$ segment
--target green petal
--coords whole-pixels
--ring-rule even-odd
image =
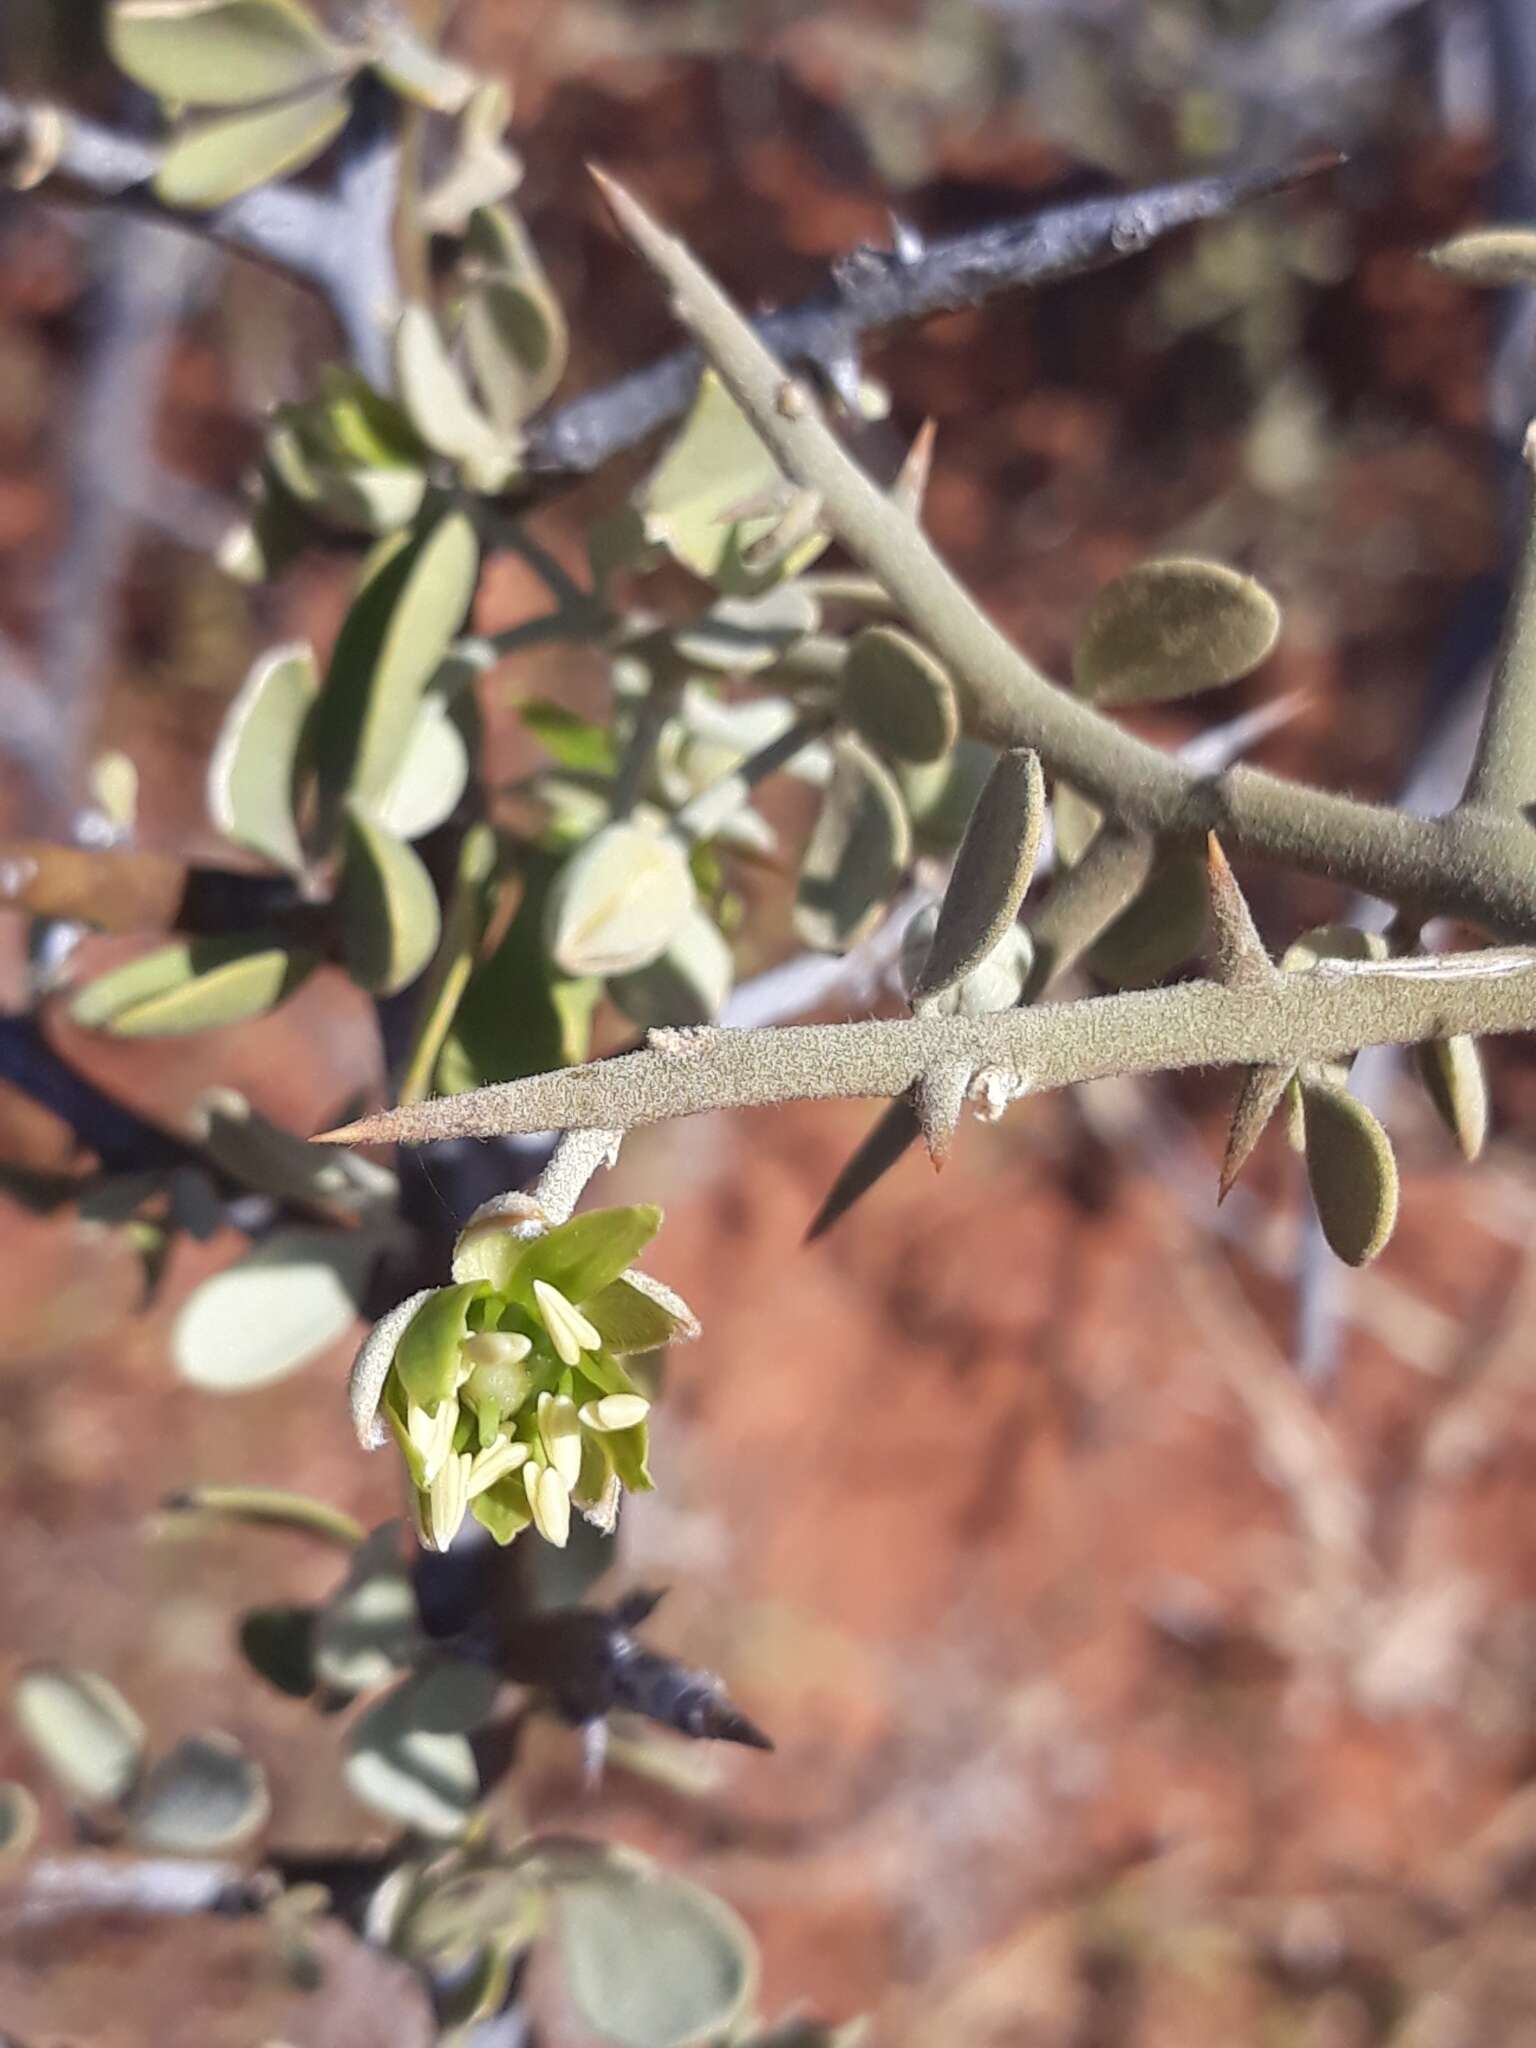
[[[599,1332],[608,1351],[619,1356],[658,1349],[671,1341],[678,1322],[665,1308],[629,1284],[627,1280],[618,1279],[582,1304],[582,1311]]]
[[[603,1442],[621,1483],[631,1493],[654,1491],[654,1482],[648,1466],[649,1423],[642,1422],[626,1430],[604,1433]]]
[[[657,1205],[647,1204],[589,1212],[575,1217],[528,1245],[517,1274],[519,1291],[531,1297],[532,1281],[541,1279],[559,1290],[570,1302],[581,1307],[622,1276],[626,1269],[659,1231],[664,1214]]]
[[[461,1364],[460,1345],[469,1328],[468,1317],[469,1306],[488,1292],[485,1281],[474,1280],[436,1289],[416,1314],[402,1336],[393,1365],[404,1391],[418,1406],[431,1408],[454,1392]]]
[[[488,1532],[498,1544],[505,1546],[532,1523],[520,1470],[474,1498],[470,1504],[470,1513]]]

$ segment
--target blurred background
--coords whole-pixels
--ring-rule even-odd
[[[1220,1075],[1095,1086],[966,1128],[942,1180],[913,1154],[828,1239],[804,1248],[803,1229],[874,1114],[867,1104],[808,1105],[639,1133],[601,1198],[665,1203],[664,1273],[703,1317],[705,1339],[675,1359],[655,1438],[664,1491],[629,1506],[615,1583],[669,1583],[668,1646],[726,1677],[777,1753],[687,1751],[670,1783],[616,1772],[588,1796],[572,1739],[540,1734],[505,1798],[527,1821],[632,1840],[721,1891],[761,1937],[770,2011],[801,1999],[834,2019],[870,2012],[878,2042],[1158,2048],[1197,2041],[1447,2048],[1523,2040],[1536,2022],[1536,1592],[1532,1068],[1528,1050],[1493,1047],[1494,1141],[1469,1172],[1390,1058],[1362,1077],[1399,1144],[1405,1196],[1395,1242],[1364,1276],[1327,1264],[1301,1218],[1298,1163],[1273,1139],[1219,1216],[1213,1186],[1230,1086]],[[1291,700],[1256,759],[1334,787],[1435,810],[1456,794],[1499,610],[1512,518],[1511,458],[1534,391],[1526,309],[1437,275],[1418,252],[1471,222],[1536,217],[1536,25],[1522,0],[836,0],[461,0],[449,45],[513,85],[524,211],[573,328],[572,393],[651,359],[674,341],[660,296],[607,228],[582,166],[598,157],[679,229],[748,305],[793,299],[857,242],[889,240],[888,212],[942,234],[1082,195],[1339,147],[1347,167],[1091,278],[893,336],[870,365],[891,388],[890,450],[937,421],[929,530],[985,607],[1057,674],[1094,592],[1147,552],[1208,552],[1258,573],[1286,608],[1279,650],[1216,709],[1173,707],[1142,726],[1172,745],[1238,711]],[[85,762],[110,747],[138,768],[140,845],[190,860],[217,854],[201,777],[224,708],[259,648],[302,633],[329,644],[352,572],[317,555],[250,591],[212,561],[272,402],[301,395],[337,345],[322,311],[282,283],[166,228],[0,195],[0,828],[61,832]],[[319,1852],[377,1829],[339,1790],[325,1722],[250,1684],[230,1637],[242,1601],[317,1594],[335,1571],[288,1536],[180,1535],[155,1516],[168,1490],[205,1481],[290,1485],[375,1522],[399,1510],[395,1461],[357,1454],[340,1397],[350,1341],[266,1398],[179,1384],[166,1345],[177,1304],[243,1240],[180,1241],[152,1302],[124,1232],[0,1199],[0,1659],[60,1658],[107,1671],[164,1737],[210,1721],[241,1737],[273,1779],[275,1839]],[[52,1040],[124,1102],[158,1117],[218,1081],[301,1133],[380,1086],[371,1007],[325,971],[270,1019],[185,1040],[114,1045],[49,1014]],[[0,2022],[94,2042],[165,2040],[179,1985],[120,1945],[54,1979],[46,2007],[13,1948],[0,1953]],[[6,0],[0,85],[125,115],[82,4]],[[517,695],[591,699],[589,656],[531,649],[483,684],[494,774],[518,767]],[[1369,910],[1323,884],[1264,870],[1246,878],[1268,939]],[[69,1127],[0,1084],[0,1153],[37,1171],[79,1168]],[[621,464],[540,512],[534,532],[564,562],[634,472]],[[543,607],[531,572],[509,554],[485,578],[477,623],[497,631]],[[756,882],[744,973],[789,953],[788,893]],[[0,925],[4,1003],[26,1002],[25,925]],[[0,1770],[25,1776],[22,1751],[0,1726]],[[92,969],[133,946],[88,938]]]

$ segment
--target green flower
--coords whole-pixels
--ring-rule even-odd
[[[531,1523],[546,1540],[562,1547],[568,1539],[572,1504],[602,1526],[611,1526],[620,1490],[649,1491],[647,1397],[625,1369],[623,1359],[699,1333],[690,1311],[671,1291],[630,1264],[661,1226],[661,1210],[645,1206],[593,1211],[552,1228],[528,1196],[505,1195],[477,1210],[455,1245],[451,1284],[413,1295],[380,1321],[359,1351],[351,1376],[350,1401],[360,1441],[374,1448],[393,1434],[409,1471],[416,1528],[424,1546],[445,1550],[469,1513],[504,1545]]]

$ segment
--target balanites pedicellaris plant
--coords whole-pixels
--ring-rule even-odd
[[[326,1603],[252,1608],[240,1636],[252,1668],[291,1696],[349,1709],[343,1770],[354,1794],[398,1831],[348,1911],[421,1974],[443,2039],[510,2008],[528,1955],[554,1929],[572,1997],[594,2027],[626,2043],[835,2041],[809,2023],[765,2031],[746,1929],[700,1889],[603,1844],[497,1837],[477,1746],[507,1679],[600,1745],[615,1709],[694,1735],[765,1744],[717,1683],[638,1641],[653,1596],[530,1614],[496,1643],[425,1627],[421,1570],[470,1535],[563,1551],[583,1518],[611,1532],[623,1494],[655,1486],[647,1434],[665,1346],[700,1333],[692,1310],[638,1261],[662,1224],[654,1206],[577,1209],[634,1127],[717,1109],[856,1095],[887,1106],[817,1222],[825,1228],[918,1137],[942,1163],[965,1113],[1027,1115],[1032,1096],[1103,1076],[1230,1066],[1238,1087],[1219,1195],[1283,1109],[1330,1247],[1360,1265],[1388,1241],[1399,1197],[1391,1143],[1347,1082],[1362,1047],[1402,1043],[1468,1160],[1487,1124],[1479,1039],[1536,1027],[1536,541],[1527,546],[1466,792],[1447,815],[1426,819],[1255,772],[1221,749],[1168,754],[1129,734],[1113,712],[1229,685],[1262,662],[1282,628],[1277,604],[1253,578],[1203,558],[1151,560],[1102,591],[1060,685],[989,624],[924,537],[927,429],[893,481],[867,475],[840,430],[881,406],[860,362],[864,335],[1100,266],[1327,167],[1206,178],[928,244],[899,227],[891,250],[856,249],[806,303],[749,322],[630,192],[594,173],[617,227],[669,295],[689,347],[617,385],[556,405],[568,345],[562,314],[517,210],[508,98],[387,8],[334,31],[301,0],[112,0],[107,33],[117,66],[162,105],[166,134],[153,144],[54,106],[0,99],[0,165],[12,184],[176,221],[312,286],[335,313],[350,358],[273,416],[224,568],[257,580],[317,544],[360,554],[354,599],[331,647],[275,646],[256,662],[231,707],[208,771],[210,816],[261,872],[195,869],[135,850],[120,762],[96,780],[119,842],[106,852],[34,842],[8,867],[10,902],[40,920],[167,935],[157,947],[74,988],[74,1019],[122,1038],[190,1033],[266,1014],[329,962],[377,1001],[396,1106],[303,1142],[226,1088],[205,1094],[174,1141],[113,1106],[102,1177],[152,1265],[201,1212],[255,1217],[247,1256],[195,1292],[176,1325],[179,1370],[210,1388],[273,1384],[340,1335],[381,1284],[407,1278],[357,1354],[350,1407],[361,1444],[394,1447],[425,1567],[407,1567],[395,1525],[369,1534],[324,1504],[277,1492],[199,1487],[179,1511],[304,1528],[347,1560]],[[94,1827],[150,1850],[226,1858],[268,1819],[265,1774],[214,1732],[147,1764],[138,1716],[99,1675],[39,1666],[16,1691],[26,1736]],[[899,957],[911,1015],[891,1021],[741,1027],[733,1003],[736,864],[778,847],[756,793],[780,774],[810,786],[819,809],[798,861],[796,932],[814,955]],[[511,793],[485,787],[476,683],[552,640],[591,648],[610,686],[605,719],[532,699],[520,711],[544,764]],[[512,1187],[476,1207],[451,1246],[420,1223],[408,1151],[396,1175],[337,1145],[492,1139]],[[1384,938],[1340,926],[1261,937],[1229,861],[1272,860],[1371,892],[1396,910]],[[644,480],[593,527],[582,579],[541,549],[526,519],[552,492],[661,434]],[[511,548],[548,587],[549,609],[491,638],[469,624],[487,560]],[[1438,260],[1478,282],[1536,278],[1536,235],[1508,230],[1455,243]],[[293,1919],[330,1911],[272,1858],[278,1889],[216,1863],[218,1896]],[[601,1000],[645,1034],[640,1050],[585,1060]],[[1440,919],[1477,930],[1487,943],[1445,954],[1419,943]],[[648,576],[688,576],[690,615],[652,608]],[[24,1846],[34,1815],[22,1787],[6,1788],[5,1834]],[[1042,1001],[1083,962],[1114,992]],[[948,864],[940,892],[913,883],[916,854]],[[499,1142],[557,1132],[542,1154]]]

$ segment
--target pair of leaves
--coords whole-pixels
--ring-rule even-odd
[[[116,1810],[134,1841],[145,1849],[198,1854],[217,1853],[245,1840],[263,1825],[271,1808],[263,1772],[230,1738],[214,1733],[189,1736],[152,1764],[146,1765],[146,1735],[142,1722],[114,1687],[97,1673],[60,1666],[36,1666],[20,1674],[12,1694],[13,1713],[22,1735],[74,1805]]]

